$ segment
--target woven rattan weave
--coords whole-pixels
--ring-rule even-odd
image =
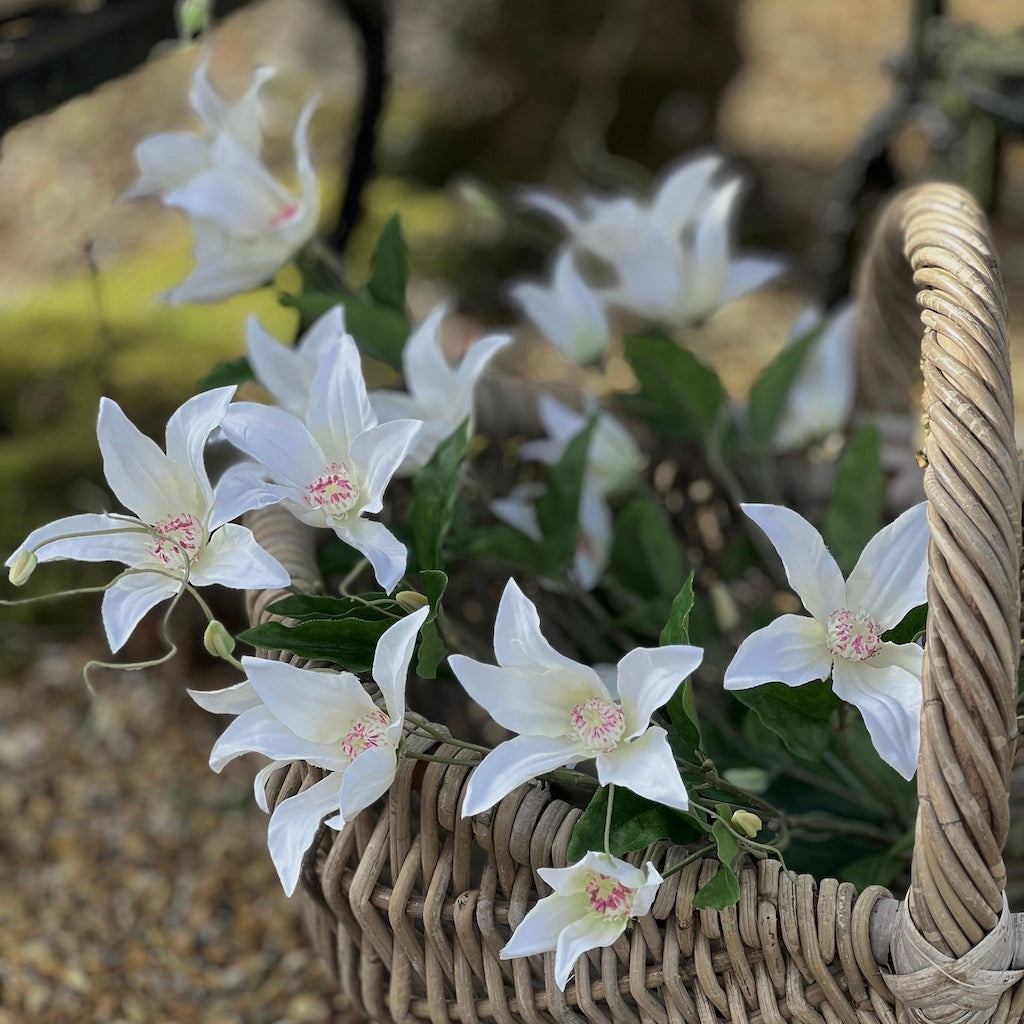
[[[343,989],[370,1018],[400,1022],[736,1022],[852,1024],[909,1019],[952,1022],[1021,1020],[1024,1005],[1024,924],[1005,909],[1002,850],[1008,827],[1008,784],[1015,744],[1019,619],[1020,489],[1003,292],[983,216],[970,196],[951,186],[926,185],[902,194],[888,207],[875,234],[862,279],[860,388],[866,405],[891,410],[904,401],[922,360],[927,431],[925,483],[932,530],[921,752],[917,777],[920,800],[911,889],[902,903],[876,885],[857,893],[849,883],[788,873],[775,861],[750,862],[740,871],[740,903],[722,912],[693,910],[693,894],[717,869],[714,861],[696,861],[666,880],[650,913],[610,947],[581,958],[564,993],[555,985],[550,955],[502,962],[497,953],[532,904],[548,891],[536,869],[565,864],[568,840],[580,811],[553,797],[540,782],[521,787],[486,814],[462,821],[457,810],[470,767],[403,760],[390,794],[340,833],[323,828],[305,864],[302,886],[310,933]],[[263,545],[288,566],[299,589],[318,588],[310,539],[287,512],[266,508],[248,520]],[[271,779],[271,805],[316,782],[320,771],[298,762]],[[258,623],[278,593],[251,594],[250,615]],[[646,854],[662,867],[672,851],[660,844]]]

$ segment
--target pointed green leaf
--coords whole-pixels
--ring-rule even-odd
[[[547,490],[537,502],[536,508],[539,527],[552,557],[560,563],[571,562],[577,544],[579,504],[586,466],[587,452],[594,425],[593,421],[570,441],[558,462],[549,469]]]
[[[877,428],[871,425],[861,430],[848,441],[838,466],[832,500],[827,511],[822,528],[822,536],[844,574],[848,574],[855,564],[866,544],[881,527],[884,481],[880,458],[880,436]]]
[[[661,646],[674,645],[686,645],[690,643],[688,626],[690,614],[694,605],[694,596],[693,585],[694,573],[691,571],[672,603],[669,619],[662,631],[660,637]]]
[[[731,691],[735,698],[754,711],[765,726],[782,739],[788,749],[797,756],[815,761],[824,754],[833,731],[831,716],[840,703],[826,682],[818,681],[791,688],[783,683],[770,683],[750,689]]]
[[[693,694],[692,680],[688,678],[680,686],[667,703],[667,711],[671,722],[685,742],[695,751],[703,749],[696,707]],[[660,645],[689,645],[689,617],[694,605],[693,580],[694,575],[692,571],[673,601],[669,619],[660,636]]]
[[[414,550],[420,570],[443,568],[442,550],[459,490],[459,468],[468,448],[468,420],[462,423],[438,448],[427,465],[418,471],[413,479],[414,498],[409,510],[409,520],[412,526]]]
[[[393,214],[384,226],[371,259],[371,275],[367,285],[368,293],[378,305],[390,308],[404,315],[408,267],[407,262],[407,251],[398,214]]]
[[[267,611],[273,614],[300,620],[313,618],[326,619],[356,616],[370,620],[384,618],[395,621],[395,615],[388,612],[401,614],[397,604],[381,591],[353,597],[335,597],[324,595],[295,594],[281,599],[268,606]]]
[[[750,432],[755,448],[761,451],[769,451],[779,417],[785,405],[786,397],[793,382],[807,358],[810,349],[822,332],[819,325],[780,351],[750,388],[748,407],[748,419]]]
[[[646,497],[637,497],[628,501],[615,516],[610,570],[621,583],[634,593],[644,597],[663,596],[667,598],[677,594],[685,579],[686,561],[669,519],[660,503]]]
[[[716,875],[694,895],[693,906],[697,909],[723,910],[739,901],[740,895],[739,883],[736,875],[730,867],[723,863],[719,867]]]
[[[735,835],[725,822],[720,818],[714,822],[711,831],[716,843],[717,854],[721,863],[733,868],[741,852],[739,843]],[[719,815],[731,816],[731,808],[719,806]]]
[[[309,620],[290,626],[275,622],[265,623],[240,633],[238,639],[257,647],[275,650],[286,650],[308,660],[327,661],[353,672],[364,672],[370,669],[377,642],[383,633],[394,620],[387,619],[372,621],[352,617],[343,619]]]
[[[214,368],[199,381],[197,387],[197,391],[205,391],[220,387],[239,384],[256,379],[246,357],[242,356],[235,359],[218,363]]]
[[[924,634],[926,628],[928,605],[924,604],[908,612],[901,622],[883,634],[881,638],[883,641],[901,644],[913,642]]]
[[[419,677],[425,679],[434,679],[439,665],[449,653],[442,634],[443,611],[441,600],[448,583],[448,575],[442,570],[421,570],[419,575],[424,594],[430,603],[431,611],[421,631],[421,635],[416,672]]]

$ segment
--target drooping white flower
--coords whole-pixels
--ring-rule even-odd
[[[449,364],[441,344],[440,325],[447,309],[442,305],[435,309],[411,334],[404,348],[402,358],[406,393],[385,389],[370,391],[370,402],[379,419],[384,422],[402,419],[415,419],[423,421],[421,431],[398,471],[398,476],[410,476],[428,463],[440,444],[473,412],[473,395],[476,382],[492,358],[512,341],[508,335],[491,335],[479,339],[470,347],[456,370]]]
[[[653,801],[685,810],[689,801],[663,728],[650,725],[651,714],[665,703],[702,660],[702,649],[683,645],[633,650],[618,661],[617,700],[595,670],[557,653],[542,636],[536,608],[510,578],[501,599],[495,623],[494,644],[498,666],[488,665],[461,655],[451,655],[448,664],[465,689],[501,726],[520,734],[492,750],[470,776],[461,813],[465,817],[485,811],[522,783],[560,767],[595,757],[600,784],[615,783]]]
[[[387,791],[394,780],[405,715],[405,689],[416,636],[430,610],[426,607],[396,622],[379,638],[371,673],[384,699],[384,709],[378,708],[353,673],[302,669],[283,662],[247,657],[241,659],[248,679],[224,690],[210,692],[188,691],[194,700],[207,711],[237,715],[213,747],[209,764],[216,773],[239,755],[255,751],[273,760],[255,779],[256,798],[264,812],[268,809],[264,785],[267,775],[282,764],[299,759],[327,771],[327,776],[302,792],[281,802],[274,810],[268,827],[268,846],[286,894],[294,893],[304,858],[326,814],[327,825],[338,830]]]
[[[510,296],[543,336],[572,361],[583,365],[600,359],[610,344],[611,330],[604,305],[597,293],[588,286],[576,267],[571,249],[565,248],[558,255],[550,284],[545,286],[526,281],[510,288]]]
[[[600,290],[606,301],[634,313],[675,326],[690,326],[702,323],[722,305],[766,284],[781,273],[785,265],[776,258],[753,256],[733,258],[731,238],[734,208],[744,185],[738,177],[719,184],[714,180],[722,165],[721,156],[710,154],[681,163],[664,177],[650,203],[642,204],[630,197],[585,197],[579,213],[557,198],[538,192],[528,192],[523,199],[531,206],[556,218],[569,233],[569,244],[578,251],[593,254],[616,271],[617,282]]]
[[[249,89],[235,106],[229,105],[211,88],[204,61],[195,72],[190,100],[207,134],[160,133],[147,137],[136,147],[135,156],[140,169],[139,179],[123,195],[127,200],[155,196],[166,205],[182,209],[190,216],[195,236],[195,270],[179,285],[163,295],[168,302],[214,302],[263,284],[307,242],[315,230],[319,210],[316,177],[309,156],[307,130],[317,100],[310,101],[300,113],[293,136],[299,194],[290,193],[270,173],[260,160],[261,131],[258,116],[258,92],[274,71],[259,68]]]
[[[775,429],[772,448],[779,452],[798,450],[842,428],[848,420],[853,406],[855,387],[855,307],[851,304],[845,304],[821,323],[820,311],[810,310],[795,324],[790,341],[790,345],[820,326],[820,331],[790,387]]]
[[[256,379],[272,397],[277,405],[303,421],[307,414],[312,383],[317,370],[330,350],[347,336],[343,306],[337,305],[326,312],[311,325],[294,347],[282,344],[265,331],[254,316],[247,320],[247,353],[250,366]]]
[[[102,603],[102,619],[112,652],[120,649],[143,616],[158,603],[177,594],[185,581],[194,586],[217,584],[238,589],[288,586],[290,579],[284,568],[258,545],[248,528],[228,522],[250,507],[244,494],[210,484],[203,456],[209,435],[223,420],[235,388],[225,387],[197,395],[182,405],[171,417],[166,428],[166,453],[130,422],[115,401],[101,399],[97,433],[107,481],[116,498],[134,515],[82,514],[63,518],[33,531],[19,549],[34,552],[40,562],[66,558],[89,562],[117,561],[130,568],[105,592]],[[13,565],[20,552],[15,552],[6,564]]]
[[[897,644],[880,639],[883,633],[898,624],[908,612],[926,601],[928,527],[925,502],[911,508],[873,537],[846,581],[817,530],[795,512],[779,506],[747,504],[740,507],[763,530],[780,555],[791,586],[811,616],[785,614],[744,640],[726,672],[724,686],[733,691],[775,681],[794,686],[831,676],[834,693],[859,709],[878,754],[905,778],[911,778],[916,768],[920,736],[922,648],[915,643]]]
[[[563,991],[577,959],[590,950],[610,946],[625,930],[630,918],[642,916],[649,912],[663,879],[651,861],[642,869],[603,853],[589,852],[582,860],[566,868],[540,868],[537,873],[555,892],[543,898],[529,911],[499,955],[503,960],[555,951],[555,982]]]
[[[382,511],[382,494],[414,441],[420,426],[419,421],[401,420],[379,424],[368,400],[358,349],[351,337],[344,335],[327,352],[313,378],[305,423],[284,410],[254,403],[235,403],[221,425],[226,437],[256,463],[244,463],[225,473],[225,484],[256,507],[280,503],[305,524],[329,528],[368,558],[381,586],[390,592],[405,573],[407,550],[382,523],[364,517]]]

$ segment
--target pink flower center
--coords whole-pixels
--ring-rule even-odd
[[[594,697],[574,706],[571,712],[573,728],[576,734],[590,750],[598,753],[613,750],[621,738],[625,728],[625,717],[621,708],[616,704],[598,697]]]
[[[829,615],[827,627],[826,646],[832,656],[854,661],[862,661],[875,657],[882,648],[881,634],[884,630],[861,609],[838,609]]]
[[[168,565],[182,566],[186,564],[195,564],[199,559],[205,539],[203,524],[192,515],[185,513],[170,518],[152,526],[157,536],[149,551],[157,558]]]
[[[343,752],[348,756],[353,759],[368,749],[378,747],[388,742],[385,735],[387,729],[391,723],[389,717],[382,711],[378,709],[373,713],[354,720],[350,726],[349,731],[341,741],[340,745]]]
[[[585,884],[584,888],[592,908],[596,913],[611,917],[628,917],[632,909],[634,891],[615,878],[599,872],[593,872]]]
[[[357,490],[344,463],[335,462],[326,467],[305,489],[306,502],[313,508],[321,508],[328,516],[339,517],[348,513],[356,503],[358,496]]]
[[[300,205],[292,203],[286,206],[272,217],[269,222],[270,228],[276,228],[284,226],[294,221],[300,213]]]

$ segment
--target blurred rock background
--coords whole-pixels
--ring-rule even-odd
[[[473,0],[396,0],[391,4],[390,85],[364,221],[345,256],[358,282],[378,227],[397,208],[411,245],[413,311],[422,313],[440,292],[456,294],[463,310],[485,326],[509,320],[500,295],[510,277],[542,270],[549,238],[510,203],[518,186],[539,183],[565,191],[620,184],[643,189],[663,165],[692,149],[715,143],[749,171],[754,186],[739,224],[747,244],[794,252],[794,272],[784,283],[717,316],[700,345],[737,393],[780,345],[820,271],[823,209],[836,169],[895,87],[885,67],[906,45],[912,0],[822,0]],[[248,765],[215,778],[205,762],[220,725],[184,697],[185,685],[212,688],[233,680],[192,650],[166,670],[127,675],[100,673],[91,698],[79,671],[89,657],[102,657],[95,603],[64,603],[3,615],[0,662],[0,853],[7,880],[0,901],[0,1024],[133,1021],[226,1024],[349,1021],[343,1003],[305,946],[294,909],[282,895],[264,848],[265,821],[252,804]],[[101,476],[93,428],[98,397],[108,393],[154,436],[214,361],[242,353],[244,317],[255,311],[282,338],[295,326],[269,289],[212,307],[169,308],[154,299],[188,272],[191,240],[185,218],[152,202],[117,204],[117,196],[134,179],[133,148],[145,134],[194,126],[186,95],[200,48],[166,46],[136,70],[7,129],[0,150],[0,549],[7,555],[33,526],[93,505]],[[312,90],[322,95],[312,132],[327,225],[335,216],[360,89],[360,42],[340,5],[324,0],[269,0],[239,6],[204,44],[215,84],[233,98],[245,88],[257,63],[280,70],[266,90],[270,155],[286,169],[292,119]],[[1004,146],[995,227],[1018,335],[1024,314],[1024,153],[1019,142]],[[56,23],[63,4],[0,3],[0,72],[41,10]],[[1022,20],[1018,0],[959,0],[947,12],[993,31],[1008,31]],[[912,177],[926,162],[922,131],[902,130],[894,151],[898,171]],[[105,578],[76,566],[41,569],[37,592]],[[4,91],[6,117],[49,105],[43,93]],[[78,70],[103,81],[101,53]],[[143,657],[155,641],[142,630],[134,652]]]

